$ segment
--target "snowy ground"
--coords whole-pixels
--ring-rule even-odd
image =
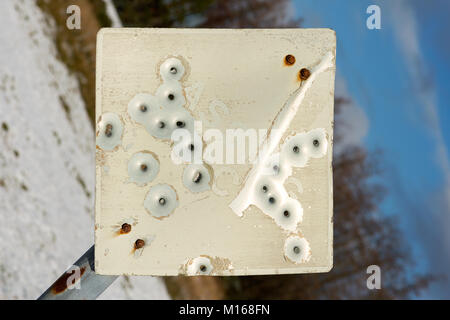
[[[75,78],[69,75],[65,66],[56,59],[56,52],[51,35],[52,28],[45,21],[44,17],[33,1],[3,0],[0,4],[0,216],[2,228],[0,235],[0,299],[35,299],[73,262],[93,244],[94,172],[94,135]],[[141,277],[131,277],[118,279],[100,298],[107,299],[167,299],[168,295],[163,283],[159,278]]]

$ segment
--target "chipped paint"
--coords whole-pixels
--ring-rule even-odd
[[[192,259],[186,259],[186,262],[180,266],[180,274],[185,274],[190,276],[201,275],[217,275],[225,273],[233,273],[234,268],[230,260],[226,258],[218,257],[213,257],[206,255],[202,255]]]

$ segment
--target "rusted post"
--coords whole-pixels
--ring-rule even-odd
[[[98,275],[95,273],[94,254],[94,246],[92,246],[81,258],[76,261],[74,265],[70,268],[37,299],[40,300],[94,300],[112,284],[119,276],[108,276]]]

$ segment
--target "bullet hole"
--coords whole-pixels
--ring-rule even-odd
[[[158,174],[160,169],[160,165],[158,160],[154,156],[151,152],[142,151],[132,155],[128,162],[127,170],[130,178],[129,182],[133,182],[140,186],[142,186],[154,180]]]
[[[314,142],[313,143],[314,147],[318,147],[320,144],[318,140],[316,139],[312,141]]]
[[[194,184],[195,183],[199,183],[202,177],[202,176],[201,172],[197,172],[193,179]]]
[[[300,248],[298,246],[294,246],[296,247],[293,247],[293,251],[295,254],[299,254],[300,252]]]
[[[275,173],[279,173],[280,169],[278,165],[274,165],[273,168],[273,169]]]
[[[288,65],[292,65],[294,64],[296,60],[294,56],[290,54],[289,54],[285,56],[285,63]]]
[[[158,123],[158,127],[162,129],[163,128],[165,127],[165,123],[161,121]]]
[[[205,165],[193,164],[189,164],[184,170],[182,180],[184,186],[192,192],[195,193],[203,192],[210,189],[210,185],[211,177],[207,167]]]
[[[283,213],[283,214],[285,217],[289,217],[290,216],[290,212],[287,210],[286,209]]]
[[[181,128],[185,127],[185,122],[181,121],[177,121],[176,123],[177,127]]]
[[[170,100],[174,100],[175,98],[174,93],[173,95],[172,93],[168,95],[168,99]]]
[[[173,74],[177,74],[178,71],[177,70],[175,67],[171,67],[170,69],[170,73]]]
[[[108,124],[106,125],[105,134],[107,137],[111,137],[112,136],[112,132],[113,126],[110,124]]]
[[[310,77],[311,73],[308,69],[304,68],[302,68],[299,73],[300,79],[302,80],[306,80]]]
[[[193,144],[191,144],[188,146],[190,151],[194,151],[194,149],[195,149]]]
[[[145,241],[141,239],[137,239],[139,240],[136,240],[135,245],[134,244],[135,249],[140,249],[144,247],[145,245]]]
[[[268,187],[264,185],[262,188],[262,191],[265,193],[269,192],[268,191]]]
[[[9,127],[7,123],[3,122],[2,125],[2,129],[7,132],[9,129]]]
[[[207,268],[205,265],[200,265],[199,269],[200,269],[201,272],[206,272]]]
[[[129,233],[131,230],[131,225],[127,223],[123,223],[125,224],[122,224],[121,229],[121,233],[124,234]]]
[[[178,206],[178,198],[175,190],[170,186],[166,184],[157,184],[159,185],[152,186],[146,196],[144,202],[144,207],[151,216],[158,219],[168,217]]]
[[[140,111],[144,113],[147,112],[148,108],[147,106],[143,104],[143,105],[140,106]]]
[[[123,125],[122,121],[118,115],[114,113],[105,113],[100,117],[98,125],[99,129],[98,134],[96,140],[97,146],[106,151],[111,151],[115,149],[121,142],[122,135],[123,131]]]
[[[274,204],[276,201],[274,197],[269,197],[269,203]]]
[[[293,148],[293,152],[295,153],[299,153],[300,152],[300,148],[298,146],[294,146]]]

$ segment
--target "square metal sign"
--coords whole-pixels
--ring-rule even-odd
[[[95,264],[96,272],[105,275],[242,275],[328,272],[332,266],[333,213],[332,174],[333,113],[336,39],[334,31],[327,29],[262,29],[256,30],[192,29],[124,29],[101,29],[97,43]]]

